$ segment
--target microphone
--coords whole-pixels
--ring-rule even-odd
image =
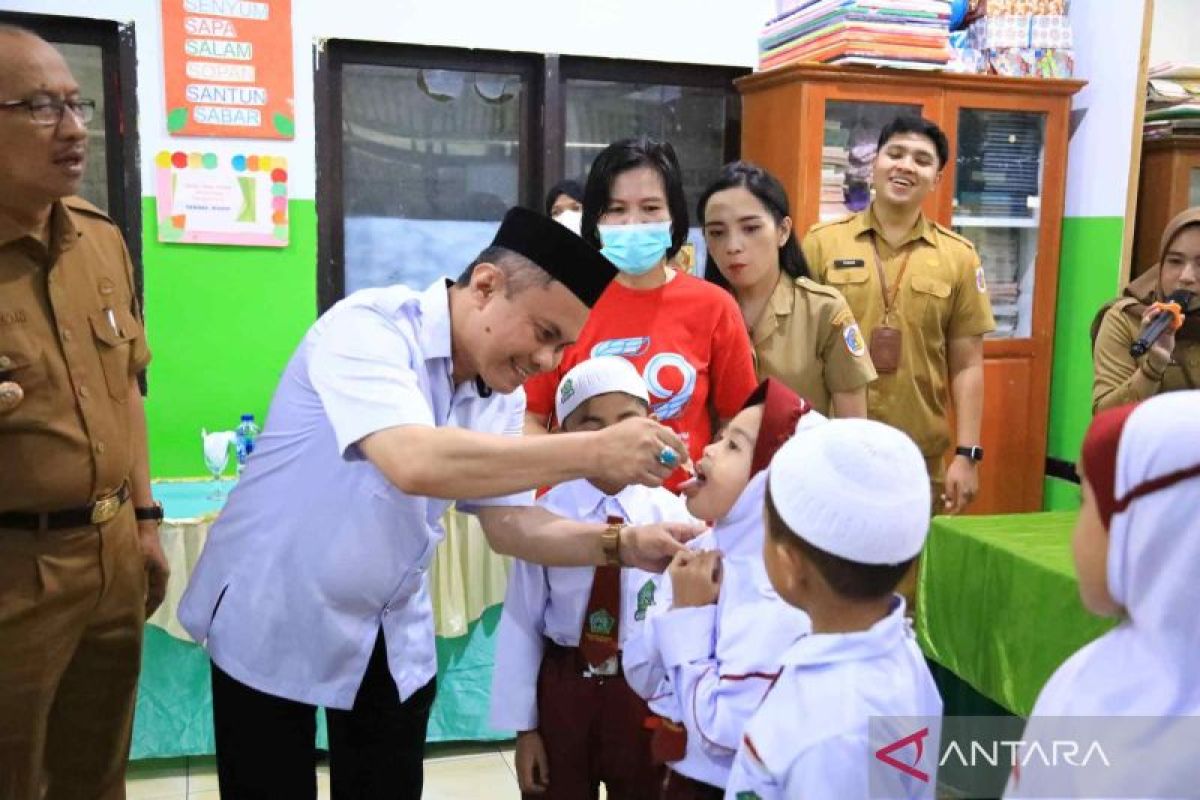
[[[1164,302],[1153,304],[1162,310],[1130,347],[1130,353],[1134,358],[1138,358],[1145,354],[1169,325],[1176,330],[1182,325],[1184,312],[1192,298],[1192,293],[1181,289],[1172,293]]]

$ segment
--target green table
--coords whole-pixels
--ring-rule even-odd
[[[1114,626],[1116,622],[1091,615],[1080,602],[1070,543],[1077,512],[1051,512],[1014,515],[934,518],[921,563],[916,617],[918,640],[926,655],[958,676],[978,692],[1017,715],[1027,718],[1044,683],[1067,657]]]

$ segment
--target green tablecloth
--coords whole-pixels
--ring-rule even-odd
[[[972,517],[935,517],[922,559],[918,585],[917,630],[919,643],[928,657],[952,671],[981,694],[1020,716],[1029,716],[1038,693],[1055,669],[1074,652],[1115,625],[1114,621],[1093,616],[1081,605],[1070,545],[1076,511]]]

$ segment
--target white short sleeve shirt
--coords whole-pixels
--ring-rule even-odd
[[[546,638],[564,647],[577,647],[595,576],[595,567],[546,567],[517,559],[512,566],[500,623],[493,675],[490,726],[502,730],[526,731],[537,727],[537,684]],[[604,522],[608,516],[618,516],[633,526],[666,522],[697,522],[688,512],[683,499],[664,489],[631,484],[614,496],[606,495],[585,479],[558,484],[540,499],[538,504],[563,517],[588,522]],[[628,566],[621,570],[619,642],[620,648],[641,625],[655,597],[657,576]]]
[[[814,634],[801,638],[782,656],[778,678],[746,726],[726,787],[726,800],[751,797],[766,800],[815,797],[858,798],[879,797],[931,800],[935,797],[937,758],[942,700],[905,617],[903,600],[898,597],[892,611],[868,630],[845,634]],[[921,780],[876,760],[870,743],[869,722],[872,717],[929,719],[928,742],[918,765],[927,775]],[[899,761],[912,764],[915,745],[896,756]],[[878,786],[872,789],[872,770]]]
[[[357,443],[371,433],[400,425],[451,426],[489,433],[519,435],[524,409],[524,391],[501,395],[474,381],[453,385],[448,284],[440,279],[422,293],[400,286],[359,291],[334,306],[312,326],[282,376],[253,456],[212,530],[179,609],[179,620],[224,672],[255,689],[292,700],[343,709],[351,708],[380,627],[385,634],[390,669],[402,700],[427,683],[436,673],[433,621],[426,572],[443,531],[440,520],[451,501],[405,494],[393,485],[358,451]],[[492,505],[532,505],[531,492],[461,504],[466,511]]]

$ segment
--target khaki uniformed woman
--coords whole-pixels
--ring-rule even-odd
[[[1162,392],[1200,388],[1200,206],[1183,211],[1168,223],[1163,235],[1159,263],[1127,286],[1123,296],[1103,311],[1095,337],[1093,357],[1094,365],[1093,412],[1142,400]],[[1135,360],[1129,349],[1156,313],[1149,306],[1180,289],[1193,293],[1182,329],[1164,332],[1144,356]]]
[[[706,279],[731,291],[737,300],[753,342],[758,378],[776,377],[806,399],[820,412],[845,417],[866,415],[866,385],[876,378],[861,332],[846,302],[836,290],[811,281],[793,230],[787,195],[778,180],[762,168],[746,161],[727,164],[701,196],[698,211],[707,246]]]
[[[983,336],[995,326],[980,260],[971,242],[925,217],[920,205],[939,180],[949,152],[945,136],[933,123],[919,118],[899,117],[883,129],[872,175],[874,198],[869,208],[858,214],[813,227],[803,241],[803,253],[817,280],[838,289],[859,321],[879,378],[868,389],[868,416],[903,430],[915,441],[926,459],[936,503],[949,513],[963,510],[977,492],[983,393]],[[956,412],[956,457],[948,471],[942,459],[951,443],[946,403],[952,395]]]

